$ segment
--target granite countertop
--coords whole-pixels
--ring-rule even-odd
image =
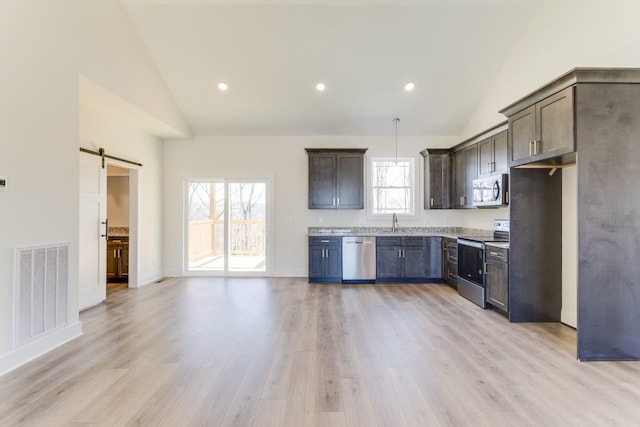
[[[109,227],[108,231],[109,237],[128,237],[129,235],[129,227]]]
[[[492,230],[487,230],[459,227],[399,227],[397,231],[392,232],[391,227],[308,227],[308,236],[338,236],[340,237],[353,236],[434,236],[451,238],[455,239],[459,236],[463,235],[468,236],[492,236]]]

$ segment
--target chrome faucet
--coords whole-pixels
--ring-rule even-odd
[[[394,213],[392,215],[392,232],[396,232],[397,231],[399,226],[398,223],[397,215],[398,214]]]

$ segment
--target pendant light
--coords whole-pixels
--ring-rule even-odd
[[[393,119],[393,120],[395,127],[395,163],[397,167],[398,161],[398,122],[401,120],[397,117]]]

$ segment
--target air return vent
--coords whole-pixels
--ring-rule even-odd
[[[67,323],[68,275],[68,264],[69,244],[60,244],[16,249],[16,273],[14,287],[15,305],[14,342],[15,348],[38,336],[50,331]]]

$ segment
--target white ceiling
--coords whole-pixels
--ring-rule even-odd
[[[540,0],[324,0],[275,1],[271,0],[203,1],[121,0],[182,112],[196,134],[321,135],[385,135],[394,133],[393,118],[400,117],[398,133],[408,135],[455,135],[459,134],[515,45]],[[313,88],[318,81],[326,82],[327,90],[320,94]],[[407,94],[402,87],[409,81],[415,82],[416,90]],[[229,84],[229,91],[222,93],[215,87],[221,80]]]

